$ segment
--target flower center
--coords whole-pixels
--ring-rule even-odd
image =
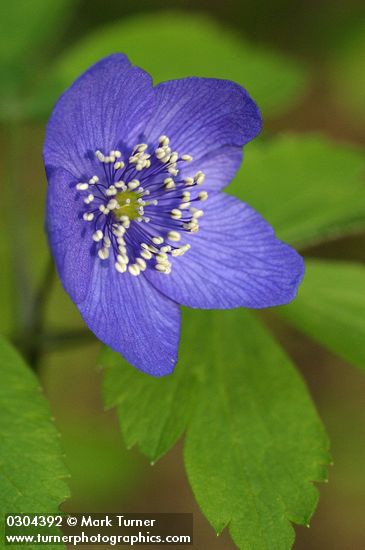
[[[152,268],[164,274],[170,274],[172,266],[170,258],[183,255],[191,246],[183,243],[185,233],[196,233],[199,229],[199,219],[204,213],[196,205],[209,197],[205,191],[198,191],[198,187],[204,182],[205,176],[201,170],[189,177],[181,177],[180,172],[183,165],[192,161],[192,157],[186,154],[180,155],[170,149],[168,136],[160,136],[158,146],[152,154],[148,152],[149,146],[144,143],[136,145],[126,161],[123,161],[121,151],[111,150],[107,156],[99,150],[94,153],[98,163],[99,176],[95,175],[86,182],[76,183],[76,189],[83,200],[83,205],[80,213],[85,222],[90,222],[93,227],[92,238],[94,242],[95,252],[102,261],[114,261],[114,267],[120,273],[128,272],[136,276],[148,268]]]
[[[127,190],[116,194],[115,199],[119,205],[112,211],[116,220],[120,220],[122,216],[127,218],[132,221],[139,218],[143,212],[143,208],[141,205],[141,195],[134,191]]]

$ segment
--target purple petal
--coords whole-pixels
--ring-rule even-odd
[[[141,370],[155,376],[162,376],[171,372],[176,362],[179,337],[180,314],[178,305],[164,296],[157,290],[142,276],[134,277],[128,273],[120,274],[115,271],[112,260],[103,265],[93,250],[92,226],[79,219],[78,210],[75,206],[75,191],[73,185],[74,177],[67,171],[59,169],[54,171],[49,171],[49,182],[47,200],[47,230],[52,251],[60,278],[64,287],[78,307],[86,323],[100,340],[123,355],[128,361]]]
[[[302,258],[290,247],[277,239],[271,226],[252,208],[233,197],[221,193],[217,193],[210,196],[204,207],[204,215],[200,222],[200,229],[196,234],[182,233],[182,244],[189,243],[191,247],[184,256],[172,258],[172,271],[168,276],[149,269],[146,275],[153,284],[170,298],[183,305],[196,308],[232,308],[237,307],[262,308],[285,304],[293,300],[304,272],[304,264]]]
[[[182,154],[192,155],[194,160],[182,170],[182,176],[189,175],[201,169],[207,176],[207,188],[218,190],[229,183],[238,169],[242,160],[242,146],[253,138],[260,132],[262,124],[260,113],[257,106],[244,89],[235,83],[224,80],[200,78],[188,78],[180,80],[170,81],[159,84],[155,89],[157,104],[145,132],[147,141],[156,141],[160,135],[168,135],[172,148]]]
[[[48,170],[47,209],[46,226],[50,245],[59,275],[65,289],[76,303],[84,299],[88,289],[90,277],[95,257],[91,255],[92,237],[91,227],[79,217],[79,210],[76,206],[76,195],[74,185],[75,178],[67,171],[62,169]]]
[[[176,363],[180,329],[180,313],[179,306],[156,290],[146,279],[143,275],[135,277],[127,272],[121,275],[115,270],[113,265],[105,266],[96,260],[92,273],[90,286],[84,301],[78,304],[81,314],[86,323],[99,339],[114,350],[122,354],[126,360],[142,371],[157,377],[166,375],[172,372]]]
[[[44,148],[44,164],[67,169],[77,177],[90,172],[90,161],[98,148],[107,154],[112,150],[121,148],[121,142],[133,147],[138,141],[154,106],[154,94],[150,75],[137,67],[131,66],[126,55],[114,54],[98,62],[76,80],[74,84],[63,94],[56,105],[48,124]]]

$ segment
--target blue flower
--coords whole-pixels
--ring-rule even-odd
[[[131,65],[126,56],[115,54],[101,60],[80,77],[59,99],[49,120],[44,147],[44,158],[48,180],[47,213],[46,223],[50,244],[63,286],[79,309],[86,323],[99,339],[118,352],[139,369],[155,376],[167,375],[176,363],[180,329],[180,304],[193,308],[262,308],[288,303],[294,298],[304,270],[302,258],[289,246],[276,239],[271,226],[248,205],[220,191],[234,176],[242,160],[242,147],[261,131],[261,117],[257,106],[244,89],[232,82],[218,79],[192,78],[165,82],[154,87],[148,73]]]

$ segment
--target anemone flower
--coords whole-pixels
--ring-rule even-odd
[[[290,247],[277,239],[271,227],[252,207],[221,191],[234,176],[242,161],[242,147],[259,133],[262,125],[259,109],[244,89],[231,81],[196,77],[164,82],[154,87],[148,73],[131,64],[125,55],[116,54],[103,59],[88,70],[61,96],[54,109],[47,127],[44,155],[48,185],[46,228],[57,269],[63,285],[80,311],[85,322],[100,340],[121,354],[137,368],[154,376],[171,373],[177,360],[180,326],[180,305],[196,308],[263,308],[288,303],[294,298],[304,270],[302,258]]]

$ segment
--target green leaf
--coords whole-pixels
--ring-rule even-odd
[[[273,225],[279,237],[298,246],[306,246],[365,227],[365,186],[363,181],[364,159],[362,152],[348,147],[335,145],[325,138],[313,136],[306,137],[287,135],[266,143],[253,144],[248,147],[245,160],[238,174],[228,189],[229,192],[252,205]]]
[[[347,262],[341,262],[313,260],[306,260],[306,274],[296,299],[292,304],[275,310],[301,330],[337,354],[345,360],[365,370],[365,266]]]
[[[105,403],[108,408],[116,406],[124,438],[128,448],[132,447],[137,444],[141,450],[153,463],[171,448],[185,428],[190,412],[195,392],[196,375],[192,369],[188,370],[190,375],[186,377],[186,368],[182,361],[177,366],[173,375],[160,379],[147,376],[129,365],[120,355],[104,347],[100,358],[102,366],[107,367],[104,383],[104,393]]]
[[[99,59],[114,52],[125,52],[133,62],[149,72],[156,83],[166,80],[191,76],[213,77],[230,79],[243,85],[252,95],[266,114],[274,114],[287,109],[301,97],[306,87],[306,78],[304,70],[298,63],[270,50],[251,45],[228,29],[219,25],[208,17],[177,12],[167,12],[159,14],[142,15],[114,23],[92,33],[63,55],[54,71],[54,77],[62,88],[66,87],[82,72]]]
[[[36,378],[17,353],[1,336],[0,338],[0,488],[1,499],[0,508],[1,513],[57,513],[58,507],[69,495],[65,480],[67,473],[63,460],[58,433],[52,421],[49,406],[41,391]]]
[[[234,541],[242,549],[290,549],[294,539],[294,533],[290,522],[307,524],[315,508],[318,496],[312,482],[326,480],[326,466],[329,460],[327,438],[303,382],[284,353],[255,318],[243,310],[208,312],[184,311],[183,332],[179,365],[174,373],[164,379],[153,379],[131,367],[117,354],[104,350],[102,362],[108,364],[104,392],[108,404],[117,406],[123,432],[129,445],[136,443],[151,460],[155,459],[168,449],[185,428],[186,434],[184,454],[189,480],[199,505],[217,532],[228,526]]]
[[[343,111],[352,118],[351,123],[363,127],[365,119],[365,104],[364,100],[365,92],[365,73],[363,69],[363,61],[365,54],[365,22],[364,18],[359,18],[358,21],[352,23],[343,37],[336,35],[336,41],[333,45],[329,62],[329,68],[331,84],[337,100],[338,108]]]
[[[60,19],[68,4],[71,4],[70,0],[52,0],[52,8],[48,0],[18,0],[15,2],[1,2],[0,13],[0,58],[1,62],[21,63],[24,65],[31,57],[32,52],[41,46],[45,41],[51,37],[54,31],[59,25]]]
[[[0,77],[1,81],[0,100],[0,117],[2,121],[21,119],[25,114],[27,107],[25,98],[29,92],[30,83],[34,78],[40,66],[55,42],[56,36],[62,28],[62,24],[72,6],[71,0],[52,0],[52,6],[48,0],[18,0],[14,2],[2,2],[0,6]],[[47,48],[40,50],[45,43]]]

